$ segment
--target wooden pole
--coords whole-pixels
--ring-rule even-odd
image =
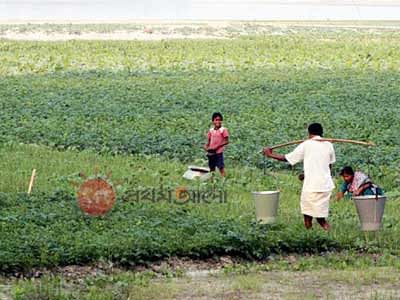
[[[29,185],[28,190],[28,194],[32,194],[31,193],[33,186],[36,174],[36,169],[34,169],[32,170],[32,174],[31,176]]]
[[[374,146],[376,145],[372,142],[368,142],[352,140],[347,139],[327,138],[324,138],[320,139],[315,139],[315,141],[325,142],[325,141],[329,142],[342,143],[348,143],[366,146]],[[292,145],[299,144],[307,140],[296,140],[290,142],[273,146],[271,149],[276,149]]]
[[[296,141],[292,141],[287,143],[277,145],[270,147],[272,150],[276,149],[281,148],[292,145],[299,144],[305,141],[303,140],[294,140]]]

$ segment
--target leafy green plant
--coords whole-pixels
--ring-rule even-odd
[[[354,253],[385,253],[384,262],[393,262],[392,257],[399,254],[397,201],[388,201],[383,229],[378,238],[368,240],[359,232],[357,217],[350,202],[332,203],[331,222],[334,226],[329,235],[316,229],[309,232],[303,229],[298,203],[300,184],[294,176],[296,171],[262,158],[260,151],[263,146],[305,137],[305,124],[315,121],[323,122],[326,136],[373,140],[379,147],[367,149],[338,145],[335,174],[344,163],[367,170],[368,160],[372,176],[389,192],[397,192],[400,141],[398,116],[400,44],[397,34],[388,31],[379,35],[353,32],[337,32],[324,29],[292,35],[249,36],[231,40],[182,40],[151,42],[133,41],[16,42],[0,40],[0,105],[1,111],[0,134],[0,187],[0,272],[7,272],[72,264],[84,264],[104,260],[123,265],[133,265],[175,256],[199,258],[228,255],[262,260],[274,255],[322,253],[345,250]],[[228,178],[224,182],[217,176],[215,185],[204,188],[228,188],[228,203],[192,203],[182,205],[160,201],[130,201],[131,187],[184,186],[197,189],[203,185],[184,182],[181,176],[189,163],[207,163],[202,147],[211,112],[222,111],[231,134],[231,142],[226,151]],[[75,201],[74,187],[69,184],[82,171],[90,175],[97,164],[101,170],[113,170],[119,198],[113,210],[106,216],[95,218],[83,215]],[[273,226],[263,226],[255,222],[251,191],[265,189],[281,189],[280,222]],[[32,196],[25,194],[32,168],[38,168],[38,176]],[[306,269],[305,264],[299,264],[297,269]]]

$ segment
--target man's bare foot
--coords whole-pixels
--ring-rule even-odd
[[[328,231],[329,231],[331,226],[330,225],[328,222],[324,222],[326,223],[320,224],[323,229],[323,230]]]
[[[304,224],[306,229],[308,230],[312,229],[312,223],[308,224]]]
[[[322,229],[326,230],[324,231],[329,231],[331,229],[331,225],[328,224],[330,223],[326,223],[323,225],[321,225]]]
[[[325,218],[317,218],[317,221],[323,229],[323,230],[328,231],[330,230],[330,225],[326,220]]]

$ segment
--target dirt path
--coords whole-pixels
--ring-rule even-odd
[[[330,270],[308,271],[252,271],[241,273],[240,268],[226,269],[189,269],[178,276],[168,276],[164,275],[153,279],[146,284],[134,284],[122,293],[124,298],[133,299],[174,299],[185,300],[198,299],[202,300],[215,299],[349,299],[400,299],[400,271],[395,269],[374,267],[361,270]],[[79,284],[68,283],[66,293],[81,290],[80,297],[84,296],[89,287],[81,284],[86,281],[91,282],[95,278],[101,282],[107,279],[114,284],[101,287],[101,292],[117,295],[121,293],[121,287],[127,285],[136,276],[134,272],[124,273],[125,283],[115,280],[115,274],[76,274],[83,277],[78,280]],[[11,299],[11,285],[17,282],[0,285],[0,299]],[[42,284],[42,279],[35,279],[38,286]],[[29,297],[36,296],[40,299],[40,295],[29,294]],[[63,278],[67,282],[71,279]]]
[[[1,284],[0,285],[0,300],[5,300],[10,299],[10,293],[11,285]]]
[[[364,272],[360,271],[332,271],[332,270],[313,272],[289,272],[285,271],[261,272],[242,275],[211,276],[205,277],[192,277],[188,279],[179,279],[174,283],[178,290],[172,298],[179,299],[400,299],[400,292],[399,273],[394,274],[381,269],[375,269]]]

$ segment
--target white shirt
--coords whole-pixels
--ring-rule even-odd
[[[336,160],[333,145],[329,142],[314,141],[321,138],[320,136],[316,136],[311,139],[305,141],[299,145],[290,153],[284,156],[286,159],[292,166],[302,161],[304,165],[304,176],[303,191],[310,192],[323,192],[332,191],[334,188],[334,183],[332,179],[329,165],[334,163]]]

